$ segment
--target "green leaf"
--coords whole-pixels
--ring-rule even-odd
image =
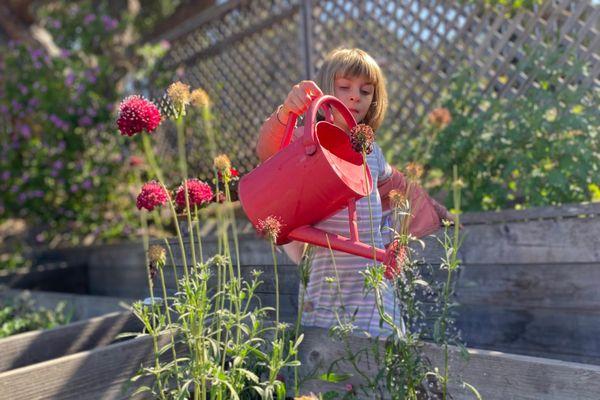
[[[323,381],[335,383],[343,382],[353,376],[352,375],[347,373],[341,374],[340,374],[332,372],[324,374],[323,374],[319,376],[319,379]]]

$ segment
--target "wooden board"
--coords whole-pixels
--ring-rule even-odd
[[[128,382],[142,364],[146,364],[153,359],[153,348],[151,336],[144,336],[139,338],[91,350],[70,355],[20,368],[6,372],[0,373],[0,392],[5,399],[59,399],[63,400],[96,399],[127,399],[135,389]],[[166,337],[161,340],[161,345],[166,344],[169,339]]]
[[[114,342],[117,335],[123,332],[141,332],[141,325],[137,318],[128,311],[108,314],[104,316],[84,320],[47,330],[27,332],[6,338],[0,340],[0,372],[3,372],[79,352],[102,347]]]
[[[71,321],[75,321],[103,315],[117,311],[122,311],[128,308],[132,300],[126,297],[122,298],[114,297],[88,295],[68,293],[10,289],[0,286],[0,299],[5,299],[9,300],[20,299],[27,301],[32,301],[34,306],[49,309],[55,309],[60,302],[66,303],[65,311],[73,314],[72,315]]]
[[[530,357],[491,351],[469,349],[470,360],[466,363],[460,356],[456,348],[450,348],[450,365],[451,377],[459,378],[476,387],[484,399],[489,400],[523,399],[534,400],[563,400],[567,399],[590,400],[597,400],[600,392],[600,367],[596,366]],[[325,372],[332,362],[345,354],[343,345],[328,338],[325,330],[318,328],[305,329],[305,337],[301,347],[301,358],[303,375],[307,376],[307,371],[321,373]],[[333,388],[343,393],[347,382],[336,384],[327,384],[317,380],[311,380],[303,387],[303,392],[318,392]],[[443,359],[440,349],[430,344],[425,344],[424,353],[432,362],[433,366],[443,368]],[[460,387],[460,383],[454,381],[451,386],[451,394],[455,400],[474,399],[474,396]],[[372,347],[365,339],[351,338],[351,351]],[[364,357],[359,363],[361,370],[369,371]],[[355,372],[349,382],[356,386],[359,381]],[[343,370],[336,372],[352,372],[346,365]],[[373,398],[362,395],[362,399]],[[369,373],[373,376],[374,370]]]

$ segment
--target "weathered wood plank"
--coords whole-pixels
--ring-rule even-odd
[[[592,263],[600,261],[600,247],[597,239],[600,235],[600,218],[566,218],[559,220],[548,220],[530,221],[488,225],[472,225],[464,228],[465,238],[464,243],[461,249],[461,258],[465,264],[491,264],[502,263],[506,264],[545,263]]]
[[[142,327],[139,321],[130,311],[113,313],[100,317],[88,319],[62,326],[53,329],[23,333],[6,338],[0,340],[0,372],[6,371],[45,361],[75,353],[105,346],[114,342],[116,336],[122,332],[140,332]]]
[[[546,308],[568,310],[575,312],[596,311],[600,310],[600,292],[597,287],[600,280],[600,263],[563,263],[557,264],[468,264],[463,266],[457,285],[456,293],[458,302],[475,306],[488,304],[492,305],[523,308]]]
[[[72,321],[85,319],[127,309],[131,302],[131,298],[122,298],[54,292],[9,289],[0,287],[0,299],[13,299],[32,300],[35,307],[43,307],[49,309],[55,309],[60,302],[67,303],[66,312],[72,312]]]
[[[456,348],[450,347],[450,366],[451,376],[458,377],[476,387],[485,400],[525,399],[532,400],[562,400],[566,399],[597,400],[600,389],[600,367],[596,366],[481,350],[469,349],[469,362],[464,362]],[[308,372],[324,373],[333,361],[344,355],[344,348],[340,342],[333,342],[327,335],[327,331],[319,328],[307,328],[300,352],[302,365],[301,369],[305,377]],[[326,384],[317,380],[308,381],[303,387],[303,392],[317,392],[332,388],[343,392],[347,382],[358,385],[357,373],[349,381],[338,384]],[[443,369],[443,353],[435,346],[426,343],[423,350],[425,355],[431,360],[433,365]],[[453,399],[474,399],[472,395],[455,382],[451,382],[450,388]],[[371,348],[371,344],[365,339],[352,337],[349,342],[354,353],[363,348]],[[359,363],[360,369],[373,376],[374,370],[367,367],[366,361],[363,357]],[[353,372],[346,364],[341,372]],[[363,399],[372,398],[362,395]]]
[[[553,358],[600,364],[600,311],[588,311],[547,308],[511,308],[499,306],[480,304],[468,305],[464,304],[457,308],[458,316],[456,322],[457,327],[461,330],[463,339],[469,347],[499,350],[513,353],[535,355]]]
[[[586,216],[595,216],[600,214],[600,203],[590,203],[588,204],[570,204],[558,206],[538,207],[522,210],[503,210],[496,212],[485,211],[483,212],[468,212],[461,215],[461,222],[466,225],[477,224],[483,224],[509,222],[520,221],[558,218],[564,218]]]
[[[127,399],[136,388],[129,386],[129,380],[142,364],[146,364],[153,359],[153,347],[151,337],[145,336],[128,341],[43,362],[6,372],[0,373],[0,391],[2,398],[11,399],[107,399]],[[166,344],[169,339],[165,337],[160,340],[162,345]]]
[[[67,291],[71,290],[81,293],[85,292],[87,279],[87,272],[85,266],[81,265],[74,265],[63,262],[49,262],[37,265],[30,268],[21,268],[14,270],[0,270],[0,285],[5,285],[13,288],[42,290],[63,291]]]

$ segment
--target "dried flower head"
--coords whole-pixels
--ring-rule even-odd
[[[185,108],[190,102],[190,86],[179,81],[178,81],[171,84],[167,89],[167,93],[173,104],[178,113],[178,114],[182,114]]]
[[[451,115],[448,109],[443,107],[441,108],[437,108],[431,111],[428,115],[428,122],[435,127],[439,129],[443,129],[451,123],[452,119]]]
[[[212,188],[206,183],[196,178],[186,180],[189,205],[192,209],[195,206],[199,207],[206,203],[210,202],[213,196]],[[184,183],[182,183],[177,190],[175,198],[176,204],[181,207],[186,207],[185,188]]]
[[[122,135],[133,136],[144,131],[151,133],[157,128],[161,121],[161,116],[159,110],[153,103],[142,97],[137,95],[133,95],[128,97],[122,101],[119,107],[119,115],[117,121],[118,127]]]
[[[363,124],[359,124],[350,130],[350,135],[352,148],[356,151],[360,153],[365,152],[369,154],[373,151],[373,144],[375,137],[373,130],[369,125]]]
[[[401,192],[395,189],[389,192],[388,197],[389,195],[390,205],[394,208],[405,208],[406,203],[407,199],[404,193]]]
[[[384,264],[385,268],[384,277],[389,280],[393,280],[398,277],[402,270],[402,266],[405,260],[407,255],[406,248],[400,244],[398,240],[394,240],[387,249],[386,254],[386,260]]]
[[[191,102],[193,106],[198,107],[196,108],[201,109],[210,105],[210,98],[206,92],[202,89],[198,88],[191,92],[190,99]]]
[[[281,231],[282,224],[279,218],[271,215],[262,220],[260,218],[256,227],[257,231],[260,235],[264,236],[270,239],[274,242],[276,242],[279,235]]]
[[[167,192],[160,183],[154,181],[150,181],[143,185],[140,193],[137,198],[136,204],[138,209],[144,208],[151,212],[156,206],[165,205],[169,199],[169,196]]]
[[[166,264],[166,252],[165,248],[159,245],[151,245],[148,250],[148,258],[149,262],[156,265],[161,267]]]
[[[224,173],[222,172],[228,173],[231,168],[231,162],[228,156],[224,154],[220,154],[214,158],[214,165],[219,172]]]
[[[415,181],[420,179],[423,173],[423,166],[415,162],[412,162],[407,164],[406,169],[407,176],[409,180]]]

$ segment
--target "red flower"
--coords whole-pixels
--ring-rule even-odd
[[[235,178],[239,177],[239,173],[235,168],[231,167],[229,171],[230,171],[230,178],[234,180],[235,180]],[[222,175],[221,171],[217,171],[218,178],[221,180],[222,179]]]
[[[154,208],[154,207],[166,204],[169,198],[167,191],[162,187],[162,185],[155,181],[151,181],[144,184],[139,195],[138,195],[136,204],[138,209],[144,208],[151,212]]]
[[[202,204],[211,202],[213,194],[211,187],[207,184],[198,179],[187,179],[187,189],[190,206],[196,206],[200,207]],[[183,182],[177,191],[175,200],[177,204],[182,207],[186,207],[185,190]]]
[[[404,246],[399,245],[398,241],[393,241],[388,247],[386,253],[386,259],[384,265],[385,266],[384,277],[389,280],[393,280],[400,274],[402,269],[402,265],[406,257],[406,250]]]
[[[132,95],[123,100],[119,107],[119,116],[117,120],[118,127],[122,135],[133,136],[144,131],[151,133],[157,128],[161,121],[161,116],[159,110],[153,103],[138,95]]]
[[[129,165],[133,167],[135,167],[143,164],[144,162],[143,158],[142,158],[138,156],[132,155],[129,160]]]

